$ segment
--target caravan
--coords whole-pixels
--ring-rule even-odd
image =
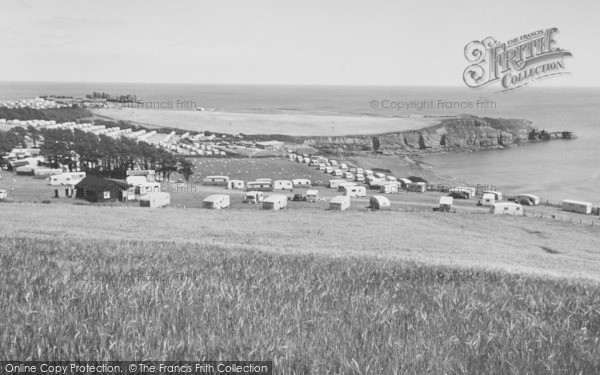
[[[265,210],[277,210],[284,209],[287,205],[288,198],[284,195],[279,195],[275,194],[277,195],[271,195],[264,199],[262,208]]]
[[[351,201],[349,196],[337,196],[333,198],[332,198],[330,202],[330,210],[336,210],[343,211],[347,210],[350,206]]]
[[[514,201],[519,204],[526,205],[530,205],[535,206],[539,205],[540,201],[539,197],[535,195],[529,194],[519,194],[514,197]]]
[[[275,180],[273,184],[273,190],[293,190],[293,185],[292,181],[288,180]]]
[[[329,183],[329,188],[337,189],[340,185],[346,184],[348,182],[345,180],[340,180],[336,179],[334,180],[330,180]]]
[[[293,187],[298,188],[310,187],[312,184],[310,180],[306,179],[296,179],[292,180]]]
[[[170,194],[166,192],[153,192],[147,194],[140,198],[140,207],[148,207],[152,208],[161,207],[167,207],[170,203]]]
[[[229,177],[227,176],[208,176],[202,180],[205,185],[222,186],[226,186],[228,185]]]
[[[67,185],[69,183],[76,180],[81,180],[86,177],[86,172],[71,172],[69,173],[63,173],[58,175],[54,175],[50,176],[50,185],[55,186]]]
[[[492,205],[490,209],[490,213],[504,215],[504,214],[520,216],[524,215],[523,207],[519,204],[508,202],[502,202],[500,203],[496,203]]]
[[[203,206],[204,208],[213,209],[222,209],[226,208],[230,206],[230,199],[229,195],[221,194],[216,194],[208,197],[203,200]]]
[[[344,186],[344,195],[350,197],[366,197],[366,187],[362,186]]]
[[[319,195],[318,190],[308,190],[306,196],[306,201],[309,202],[317,202],[319,199]]]
[[[244,189],[245,185],[243,180],[229,180],[227,186],[228,189]]]
[[[243,201],[243,203],[247,203],[256,204],[263,202],[264,198],[264,193],[261,191],[248,191],[247,193],[246,191]]]
[[[384,196],[379,195],[375,195],[370,198],[370,204],[369,208],[377,210],[390,210],[391,208],[391,204],[388,198]]]
[[[480,202],[481,202],[481,205],[485,207],[491,207],[495,202],[495,195],[491,193],[484,193]]]
[[[441,196],[439,202],[439,211],[442,212],[449,212],[452,210],[453,206],[453,197],[451,196]]]
[[[249,191],[273,191],[273,184],[272,182],[264,181],[251,181],[246,184],[246,190]]]
[[[567,211],[585,214],[590,214],[592,210],[592,204],[588,202],[577,201],[573,200],[570,200],[566,199],[568,200],[563,200],[561,203],[561,207],[563,211]]]

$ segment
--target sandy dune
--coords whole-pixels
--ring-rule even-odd
[[[327,116],[303,114],[268,114],[221,112],[154,110],[131,108],[121,109],[99,109],[92,111],[97,115],[147,125],[181,128],[187,130],[220,132],[234,134],[240,133],[247,134],[280,134],[300,136],[323,136],[373,134],[420,129],[439,122],[434,118],[395,118],[364,116]]]

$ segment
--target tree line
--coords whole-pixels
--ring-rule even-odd
[[[35,135],[31,134],[32,138],[42,136],[44,140],[40,148],[41,155],[45,157],[48,167],[58,168],[61,164],[68,166],[70,170],[74,170],[78,167],[87,173],[113,178],[122,179],[126,178],[126,171],[137,167],[143,169],[152,169],[168,180],[172,172],[180,172],[187,181],[193,173],[193,164],[185,158],[179,158],[164,149],[123,137],[118,140],[101,134],[97,135],[76,129],[72,131],[67,129],[35,129],[40,133]]]

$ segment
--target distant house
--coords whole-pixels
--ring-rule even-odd
[[[92,175],[88,175],[75,185],[76,193],[76,198],[85,199],[91,202],[101,202],[121,200],[127,197],[129,186],[126,181],[110,179],[108,179]]]
[[[261,149],[272,150],[276,150],[281,148],[284,146],[284,142],[278,141],[272,140],[274,141],[270,141],[256,142],[256,147]]]

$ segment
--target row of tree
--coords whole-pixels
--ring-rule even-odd
[[[44,129],[38,132],[45,139],[41,147],[41,155],[45,156],[49,167],[57,167],[61,165],[67,165],[71,169],[79,168],[88,173],[121,179],[126,178],[126,171],[137,167],[144,169],[153,169],[158,173],[162,174],[163,178],[170,178],[171,173],[178,172],[182,174],[187,181],[193,173],[193,163],[184,158],[179,158],[165,150],[151,145],[126,138],[116,139],[103,135],[97,135],[81,131],[77,129],[73,131],[64,129]]]

